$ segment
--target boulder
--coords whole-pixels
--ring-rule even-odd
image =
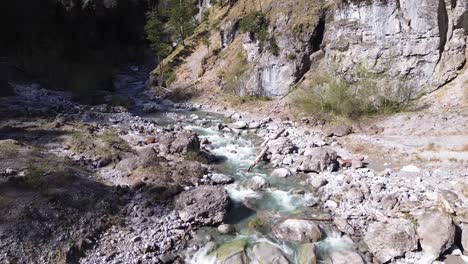
[[[226,243],[222,245],[212,253],[210,255],[215,257],[216,263],[221,264],[241,264],[248,263],[248,259],[245,250],[247,244],[247,240],[243,239],[239,239]]]
[[[298,264],[315,264],[317,263],[315,253],[315,247],[313,243],[300,244],[297,250],[297,260]]]
[[[465,224],[461,225],[462,232],[461,233],[461,244],[464,250],[465,254],[465,256],[468,252],[468,224]]]
[[[249,129],[257,129],[262,125],[258,122],[250,122],[248,126]]]
[[[229,124],[229,127],[233,129],[245,129],[249,126],[248,125],[246,122],[242,121],[239,121]]]
[[[214,224],[221,223],[224,219],[228,209],[230,202],[227,192],[222,187],[214,186],[201,186],[191,190],[183,192],[176,197],[175,203],[175,207],[178,212],[181,219],[185,221],[194,221],[204,224]]]
[[[271,176],[275,177],[284,178],[291,176],[292,174],[290,170],[286,168],[279,168],[272,171]]]
[[[255,191],[263,190],[264,189],[269,187],[269,183],[263,177],[259,176],[253,176],[252,178],[248,180],[247,185],[247,187]]]
[[[279,138],[274,140],[271,140],[268,144],[269,151],[272,155],[277,154],[285,155],[293,153],[297,148],[292,142],[291,140],[285,137],[284,137]]]
[[[336,264],[365,264],[365,263],[361,256],[357,253],[356,252],[349,249],[342,249],[338,250],[333,250],[329,255],[329,256],[331,263]]]
[[[328,184],[328,181],[322,177],[318,175],[313,175],[311,179],[310,178],[310,183],[314,188],[318,189]]]
[[[332,171],[336,170],[337,166],[337,154],[335,151],[328,148],[313,148],[306,151],[303,157],[300,158],[297,163],[299,170],[305,172],[313,172]]]
[[[334,127],[329,131],[328,136],[332,136],[341,137],[348,135],[352,133],[352,127],[348,125],[342,124],[344,125],[341,125]]]
[[[315,222],[307,220],[293,219],[288,219],[273,227],[273,233],[276,238],[282,240],[293,242],[316,242],[320,240],[322,235],[319,226]]]
[[[289,262],[280,249],[276,246],[270,243],[266,242],[261,242],[256,244],[255,244],[252,249],[251,256],[251,263],[261,263],[282,264],[288,264]]]
[[[190,131],[184,131],[179,133],[174,132],[165,134],[160,137],[159,142],[159,148],[161,152],[172,154],[176,153],[185,154],[189,152],[200,152],[200,141],[197,134]]]
[[[407,252],[415,250],[418,246],[415,227],[411,221],[404,219],[390,219],[387,223],[379,222],[375,222],[369,225],[369,226],[364,237],[364,241],[367,245],[370,251],[379,262],[384,263],[398,257],[402,256]]]
[[[432,256],[432,261],[437,259],[441,254],[447,250],[453,245],[455,237],[455,226],[452,221],[452,219],[449,215],[439,212],[432,212],[424,214],[418,218],[418,224],[417,233],[420,239],[420,243],[421,247],[427,256]]]
[[[232,177],[231,177],[227,175],[218,173],[215,173],[210,176],[211,181],[215,184],[229,184],[235,181],[234,180]]]

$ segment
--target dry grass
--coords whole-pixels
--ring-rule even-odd
[[[461,149],[459,149],[455,151],[464,152],[468,152],[468,144],[465,144],[465,145],[460,148]]]

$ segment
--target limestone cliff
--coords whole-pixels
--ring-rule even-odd
[[[435,90],[455,78],[465,62],[467,19],[467,2],[463,0],[409,0],[324,2],[320,1],[274,1],[270,0],[256,1],[239,0],[228,3],[213,5],[209,10],[209,19],[201,24],[194,36],[190,38],[189,48],[179,48],[164,61],[163,65],[174,73],[170,87],[175,88],[193,87],[207,91],[225,92],[234,88],[236,94],[274,97],[285,95],[297,84],[314,75],[306,73],[313,71],[340,77],[352,82],[356,77],[356,73],[364,70],[378,76],[383,89],[392,89],[390,84],[395,82],[408,88],[411,96]],[[263,42],[249,32],[243,33],[239,27],[242,18],[255,11],[264,14],[268,25],[268,42]],[[152,86],[157,86],[156,77],[160,75],[161,69],[153,71],[151,82]],[[209,35],[209,45],[203,44],[200,36]],[[201,1],[199,6],[211,6],[205,1]]]

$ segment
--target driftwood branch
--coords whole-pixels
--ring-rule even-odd
[[[285,129],[284,127],[283,129],[282,129],[272,137],[263,142],[263,143],[260,145],[264,147],[260,153],[256,158],[255,160],[250,166],[247,171],[250,172],[251,172],[254,167],[262,160],[266,154],[266,153],[268,150],[269,149],[268,144],[270,140],[274,140],[278,138],[284,133]]]
[[[248,169],[248,172],[251,172],[254,167],[262,160],[263,160],[264,157],[269,148],[267,145],[266,147],[264,147],[260,153],[256,158],[254,162],[252,163]]]

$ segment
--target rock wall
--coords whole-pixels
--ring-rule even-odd
[[[288,93],[291,86],[298,82],[309,69],[311,65],[310,55],[318,50],[322,41],[325,20],[324,13],[317,9],[311,9],[312,13],[307,24],[303,24],[306,30],[298,31],[294,24],[296,21],[292,20],[290,14],[283,12],[276,16],[276,20],[270,22],[270,33],[274,38],[279,50],[279,54],[275,55],[268,51],[260,52],[259,41],[252,40],[248,34],[243,34],[243,47],[247,55],[247,59],[253,66],[247,78],[246,85],[241,91],[241,95],[251,95],[271,97],[284,95]],[[281,4],[277,5],[278,10],[285,6]]]
[[[352,82],[362,78],[362,71],[378,77],[378,85],[384,92],[405,88],[404,96],[415,96],[422,92],[431,92],[457,77],[458,72],[465,65],[466,35],[468,21],[467,14],[468,0],[401,0],[343,1],[339,4],[325,3],[318,1],[278,1],[266,0],[258,2],[254,1],[239,0],[230,5],[225,4],[214,8],[213,17],[220,17],[219,21],[209,22],[218,25],[210,30],[211,46],[219,47],[220,54],[211,56],[202,43],[190,51],[193,55],[187,56],[179,60],[174,56],[177,80],[172,85],[182,87],[188,87],[196,83],[202,86],[224,91],[230,77],[222,74],[233,67],[234,58],[240,52],[244,53],[249,69],[240,77],[235,92],[242,96],[248,95],[272,97],[287,95],[292,87],[303,80],[313,78],[312,69],[320,74],[338,76]],[[253,11],[262,11],[268,22],[268,32],[270,43],[262,43],[249,33],[241,33],[239,29],[242,17]],[[273,52],[271,48],[272,39],[277,46],[277,52]],[[202,0],[200,6],[207,6]]]
[[[355,4],[351,3],[344,4],[336,9],[333,13],[333,21],[327,25],[324,44],[325,56],[327,68],[332,69],[338,73],[351,78],[357,66],[362,67],[372,72],[382,74],[391,79],[406,80],[414,92],[439,87],[457,76],[457,71],[465,64],[467,2],[463,0],[454,1],[434,0],[390,0],[388,1],[374,1],[370,4],[364,3]]]

